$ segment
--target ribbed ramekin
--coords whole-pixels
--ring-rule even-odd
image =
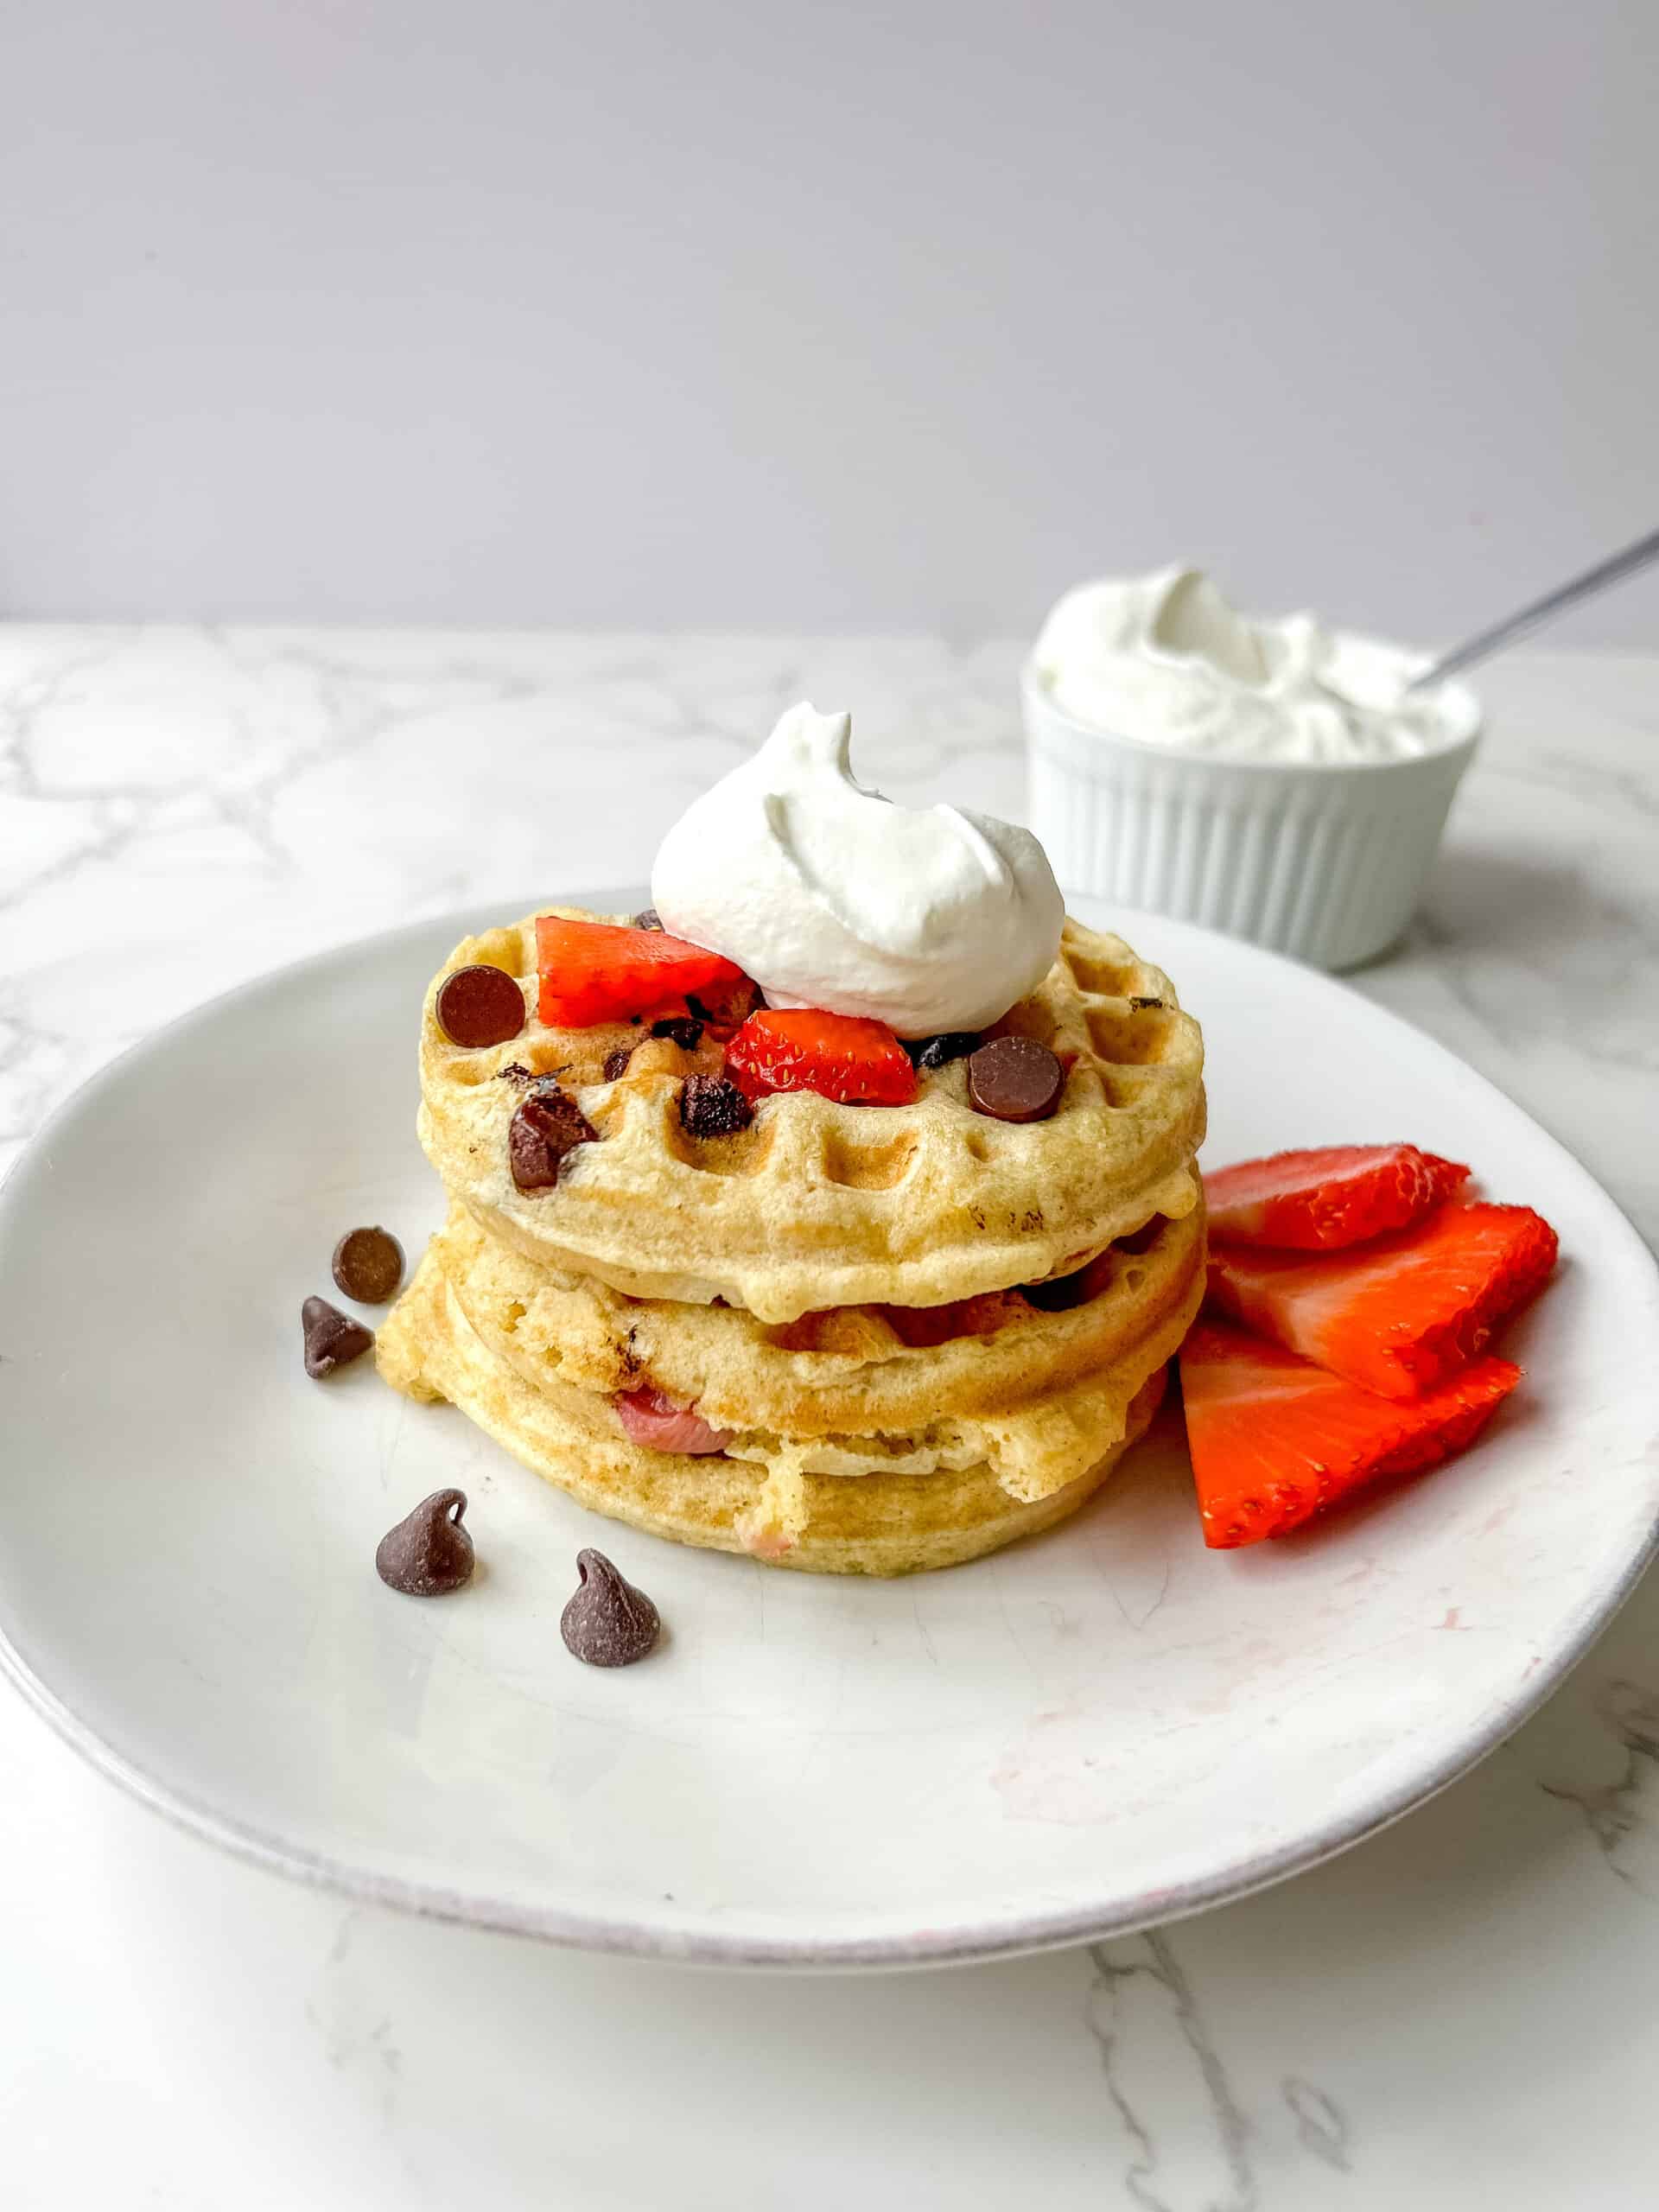
[[[1434,753],[1377,764],[1311,766],[1212,759],[1154,747],[1081,724],[1059,710],[1029,666],[1022,677],[1031,825],[1045,846],[1063,890],[1096,894],[1211,926],[1332,970],[1351,967],[1387,949],[1406,929],[1434,857],[1455,791],[1478,745],[1482,728],[1471,701],[1469,734]]]

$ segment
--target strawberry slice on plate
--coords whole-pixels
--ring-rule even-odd
[[[1187,1435],[1205,1543],[1211,1548],[1231,1548],[1286,1534],[1369,1484],[1427,1469],[1469,1444],[1520,1379],[1521,1370],[1497,1357],[1484,1358],[1410,1404],[1390,1402],[1243,1330],[1202,1319],[1187,1336],[1179,1357]]]
[[[652,1387],[619,1395],[613,1402],[621,1423],[632,1441],[652,1449],[700,1456],[721,1452],[730,1440],[732,1432],[715,1428],[694,1410]]]
[[[752,1102],[773,1093],[808,1090],[837,1102],[892,1105],[908,1103],[918,1095],[918,1079],[911,1061],[893,1030],[878,1020],[838,1015],[819,1009],[766,1009],[750,1014],[727,1047],[726,1072]]]
[[[1483,1352],[1497,1325],[1539,1292],[1554,1264],[1559,1242],[1551,1226],[1529,1207],[1474,1203],[1448,1205],[1413,1229],[1341,1252],[1310,1255],[1221,1244],[1210,1254],[1209,1294],[1211,1306],[1363,1387],[1396,1400],[1418,1399]]]
[[[1204,1177],[1210,1232],[1217,1240],[1307,1250],[1342,1248],[1404,1228],[1451,1198],[1469,1177],[1469,1167],[1402,1144],[1290,1151],[1213,1171]]]
[[[545,915],[536,918],[540,1020],[549,1027],[585,1027],[656,1010],[699,991],[732,989],[747,980],[734,962],[662,931]]]

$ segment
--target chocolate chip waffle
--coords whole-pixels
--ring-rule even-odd
[[[451,1194],[451,1216],[377,1340],[382,1373],[414,1396],[449,1400],[527,1465],[596,1510],[678,1541],[822,1571],[896,1574],[971,1558],[1061,1518],[1091,1496],[1155,1410],[1166,1367],[1203,1296],[1205,1237],[1193,1155],[1205,1128],[1201,1039],[1166,979],[1121,941],[1068,923],[1049,976],[987,1033],[1000,1050],[918,1065],[917,1097],[902,1106],[845,1105],[804,1089],[763,1097],[752,1114],[721,1079],[726,1056],[711,1024],[682,1019],[556,1028],[538,1020],[534,921],[464,941],[429,990],[422,1022],[420,1136]],[[722,1119],[689,1109],[709,1090],[742,1109]]]
[[[464,940],[427,994],[421,1036],[421,1139],[446,1185],[492,1236],[552,1269],[590,1276],[633,1297],[703,1304],[721,1298],[775,1325],[830,1306],[935,1306],[1069,1273],[1156,1217],[1181,1219],[1198,1203],[1192,1158],[1205,1130],[1201,1039],[1166,978],[1119,939],[1066,922],[1058,958],[1043,983],[987,1033],[1032,1037],[1052,1048],[1066,1071],[1058,1110],[1041,1122],[1012,1125],[973,1110],[961,1061],[924,1073],[913,1104],[876,1108],[837,1103],[808,1090],[764,1099],[747,1128],[703,1138],[687,1130],[678,1108],[686,1076],[718,1071],[721,1049],[706,1034],[693,1049],[615,1021],[578,1029],[546,1027],[537,1018],[534,919]],[[524,1079],[555,1074],[599,1139],[569,1153],[549,1188],[521,1190],[510,1171],[506,1134]],[[524,1028],[506,1042],[474,1048],[454,1044],[437,1021],[434,1002],[448,975],[476,964],[498,969],[516,982],[525,1001]],[[605,1073],[624,1047],[633,1047],[621,1072]]]
[[[552,1273],[491,1238],[461,1209],[432,1245],[430,1256],[480,1340],[534,1389],[558,1395],[575,1416],[581,1395],[597,1401],[601,1432],[621,1434],[614,1395],[654,1388],[730,1433],[727,1454],[779,1469],[855,1477],[883,1472],[929,1473],[983,1465],[1011,1497],[1032,1503],[1077,1481],[1123,1433],[1127,1409],[1148,1375],[1174,1354],[1204,1293],[1205,1243],[1202,1211],[1149,1224],[1127,1247],[1113,1245],[1038,1305],[1017,1290],[933,1308],[853,1307],[812,1313],[790,1324],[767,1324],[739,1308],[636,1300],[589,1278]]]
[[[1160,1359],[1128,1402],[1116,1434],[1103,1439],[1096,1457],[1065,1487],[1029,1503],[1014,1497],[983,1462],[928,1473],[874,1473],[852,1478],[791,1467],[766,1468],[731,1456],[692,1457],[639,1446],[620,1431],[602,1394],[564,1385],[537,1389],[483,1341],[467,1319],[434,1248],[380,1333],[377,1354],[386,1378],[414,1396],[449,1401],[521,1461],[594,1510],[678,1542],[755,1554],[783,1566],[811,1571],[893,1575],[961,1563],[1050,1525],[1084,1504],[1151,1420],[1163,1392],[1166,1369]]]

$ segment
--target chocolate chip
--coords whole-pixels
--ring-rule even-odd
[[[559,1161],[563,1154],[554,1152],[540,1132],[526,1119],[522,1107],[516,1112],[508,1128],[508,1154],[510,1171],[516,1187],[524,1192],[553,1187],[557,1183]]]
[[[376,1568],[383,1582],[401,1593],[422,1597],[445,1594],[461,1587],[473,1576],[475,1552],[470,1535],[461,1524],[467,1500],[459,1489],[445,1489],[431,1494],[382,1538],[375,1555]]]
[[[452,972],[440,987],[435,1003],[436,1019],[450,1041],[469,1050],[507,1042],[520,1034],[525,1024],[525,1007],[521,987],[511,975],[490,964],[474,964]]]
[[[664,1039],[673,1042],[687,1052],[695,1052],[701,1043],[703,1033],[703,1021],[690,1016],[660,1019],[652,1024],[651,1033],[653,1039]]]
[[[313,1296],[304,1300],[302,1309],[304,1367],[308,1376],[319,1380],[366,1352],[374,1343],[372,1333],[365,1325],[343,1313],[323,1298]]]
[[[747,1127],[753,1119],[753,1109],[746,1096],[729,1079],[722,1076],[696,1074],[686,1077],[679,1096],[679,1116],[683,1128],[695,1138],[712,1138],[734,1134]]]
[[[627,1043],[615,1047],[607,1056],[603,1065],[603,1078],[607,1081],[616,1081],[625,1075],[634,1047]]]
[[[634,916],[632,925],[638,930],[662,931],[664,928],[661,919],[654,906],[647,906]]]
[[[1128,1003],[1132,1010],[1163,1009],[1164,1002],[1160,997],[1135,995],[1129,998]]]
[[[354,1228],[340,1238],[334,1250],[332,1268],[334,1282],[343,1294],[361,1303],[380,1304],[391,1300],[398,1287],[404,1274],[404,1257],[398,1242],[381,1226]]]
[[[1005,1122],[1027,1123],[1047,1118],[1055,1112],[1064,1086],[1065,1070],[1050,1047],[1025,1036],[1009,1035],[981,1046],[968,1059],[968,1083],[970,1102],[976,1111]]]
[[[976,1051],[981,1044],[980,1033],[944,1033],[922,1039],[906,1040],[905,1049],[918,1070],[935,1071]]]
[[[583,1663],[603,1667],[623,1667],[644,1658],[657,1643],[661,1622],[655,1604],[642,1592],[628,1582],[604,1554],[586,1548],[576,1556],[581,1585],[564,1608],[561,1619],[561,1634],[567,1649]]]
[[[509,1128],[509,1165],[516,1185],[524,1192],[550,1187],[557,1182],[563,1159],[577,1146],[597,1140],[597,1135],[577,1104],[554,1077],[540,1078],[514,1112]]]

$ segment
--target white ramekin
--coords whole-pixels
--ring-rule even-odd
[[[1478,710],[1470,698],[1468,734],[1434,753],[1380,764],[1310,766],[1221,760],[1173,752],[1101,731],[1063,714],[1029,665],[1021,678],[1029,775],[1029,817],[1065,891],[1091,893],[1218,929],[1328,969],[1350,968],[1387,949],[1405,930],[1435,854],[1454,793],[1482,735]]]

